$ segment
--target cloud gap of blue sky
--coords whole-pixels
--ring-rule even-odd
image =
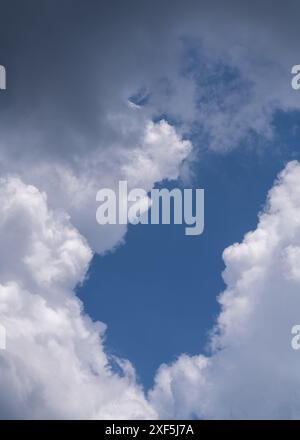
[[[287,161],[291,159],[290,151],[283,156],[277,154],[276,149],[266,146],[263,152],[258,150],[236,150],[225,156],[214,153],[205,153],[202,157],[195,176],[194,187],[203,187],[206,193],[205,216],[205,234],[196,238],[184,237],[183,226],[148,225],[130,226],[126,240],[126,245],[119,248],[112,254],[101,257],[95,256],[87,280],[78,291],[78,295],[83,301],[87,312],[94,319],[102,319],[108,326],[106,344],[108,352],[130,359],[137,369],[138,376],[146,388],[151,387],[156,369],[163,362],[171,362],[183,352],[193,355],[206,350],[207,333],[212,327],[219,310],[216,297],[225,287],[220,275],[223,270],[222,251],[230,244],[241,240],[245,232],[254,229],[257,223],[257,215],[264,203],[266,194],[282,166],[282,161]],[[292,123],[291,118],[278,116],[279,121],[274,123],[281,129]],[[296,137],[288,135],[289,145],[298,141]],[[284,135],[278,135],[278,143],[284,142]],[[178,186],[176,182],[169,184],[169,188]]]

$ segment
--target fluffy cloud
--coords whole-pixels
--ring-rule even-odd
[[[280,175],[276,183],[269,193],[266,207],[259,217],[259,221],[256,229],[246,234],[242,243],[229,246],[224,252],[225,270],[223,276],[228,288],[218,297],[222,309],[211,337],[212,356],[208,357],[201,356],[189,357],[183,354],[172,366],[163,365],[158,372],[154,388],[150,394],[150,400],[159,413],[160,417],[188,417],[236,419],[251,418],[266,418],[275,419],[300,417],[300,381],[299,377],[300,359],[299,353],[291,349],[291,328],[300,322],[300,299],[299,292],[300,270],[299,262],[300,238],[300,163],[291,161]]]
[[[110,250],[123,240],[126,228],[110,228],[101,234],[95,222],[95,194],[99,187],[114,187],[121,175],[151,187],[156,180],[178,176],[178,168],[190,149],[182,138],[193,135],[198,147],[225,151],[236,147],[253,135],[270,139],[274,133],[272,122],[276,110],[300,109],[298,95],[290,86],[290,67],[298,61],[298,43],[297,5],[292,9],[268,1],[251,3],[245,10],[237,0],[228,1],[228,13],[224,14],[222,2],[216,0],[211,3],[191,0],[184,4],[174,1],[170,11],[169,2],[161,1],[160,13],[145,4],[134,2],[130,10],[117,1],[115,7],[93,4],[88,8],[77,2],[66,2],[58,8],[61,20],[57,20],[57,4],[47,1],[38,11],[34,2],[17,6],[22,19],[17,27],[11,27],[11,2],[2,2],[0,26],[6,38],[1,39],[0,50],[7,64],[8,87],[5,99],[1,100],[1,134],[0,171],[2,175],[8,172],[21,176],[24,181],[47,192],[50,205],[68,211],[72,221],[98,253]],[[176,132],[166,124],[152,123],[164,117],[176,122]],[[128,98],[140,94],[141,106],[128,106]],[[156,132],[157,140],[149,140],[150,132]],[[281,24],[284,16],[289,26]]]
[[[75,165],[71,160],[62,163],[58,157],[50,162],[43,159],[35,160],[30,164],[19,163],[6,157],[3,173],[13,173],[21,177],[24,182],[34,185],[47,194],[49,205],[69,214],[71,222],[85,237],[94,251],[101,253],[114,249],[118,244],[122,243],[127,230],[127,225],[105,225],[100,228],[96,220],[96,210],[98,206],[96,199],[97,191],[102,188],[109,188],[118,191],[118,180],[127,180],[129,190],[133,187],[140,187],[148,191],[158,182],[164,179],[176,179],[180,177],[182,166],[189,157],[192,151],[192,143],[179,135],[174,127],[163,119],[155,123],[151,121],[144,121],[142,132],[130,149],[122,144],[108,150],[99,148],[81,155],[79,163]]]
[[[0,224],[0,245],[2,249],[0,280],[0,321],[7,333],[6,350],[0,350],[0,410],[2,418],[140,418],[155,417],[155,413],[146,401],[141,388],[137,385],[133,368],[128,361],[114,359],[122,373],[116,373],[105,353],[103,345],[105,329],[105,324],[92,322],[83,312],[82,304],[73,292],[74,285],[83,281],[92,253],[86,241],[70,223],[65,215],[49,210],[45,194],[15,178],[1,179],[0,192],[1,219]]]
[[[152,188],[154,183],[158,182],[164,179],[174,180],[178,179],[180,172],[180,166],[184,160],[188,157],[192,150],[192,146],[190,141],[181,139],[178,135],[173,127],[162,119],[159,123],[149,122],[146,127],[143,142],[140,148],[135,149],[129,153],[126,159],[127,164],[123,165],[122,169],[124,176],[131,186],[140,186],[148,191]]]

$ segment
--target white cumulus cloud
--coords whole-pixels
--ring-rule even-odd
[[[150,393],[150,400],[161,417],[190,418],[188,417],[236,419],[254,418],[287,419],[300,418],[300,353],[291,349],[291,328],[300,322],[300,188],[300,163],[291,161],[280,175],[276,183],[269,193],[265,209],[260,215],[257,228],[245,235],[244,240],[229,247],[224,252],[225,270],[223,274],[227,287],[218,299],[222,309],[211,337],[212,355],[207,357],[201,355],[192,357],[183,354],[173,365],[162,365],[157,374],[154,388]]]
[[[133,366],[127,361],[115,359],[122,373],[115,372],[104,350],[105,324],[95,323],[83,312],[82,304],[73,291],[75,285],[83,281],[92,253],[86,241],[71,224],[67,216],[48,209],[46,195],[33,186],[26,185],[18,178],[7,178],[0,181],[0,245],[2,249],[0,277],[0,322],[6,331],[6,350],[0,350],[0,412],[2,418],[138,418],[155,417],[155,412],[146,401],[142,390],[136,381]]]
[[[176,128],[163,119],[155,123],[147,119],[144,123],[141,136],[137,136],[130,148],[120,143],[109,149],[102,148],[102,144],[93,151],[76,153],[77,159],[75,164],[70,160],[64,163],[58,155],[50,162],[44,158],[38,160],[34,159],[31,164],[16,162],[7,156],[3,174],[13,173],[22,178],[26,183],[34,185],[42,191],[46,192],[50,206],[69,213],[71,222],[88,241],[93,250],[99,253],[103,253],[114,248],[123,241],[127,230],[127,225],[106,225],[100,227],[96,221],[96,212],[98,205],[96,201],[96,195],[99,189],[108,188],[118,191],[118,180],[127,180],[129,189],[137,187],[150,191],[154,184],[164,179],[177,179],[181,174],[182,165],[192,152],[192,143],[177,133]],[[5,147],[2,153],[5,157]]]

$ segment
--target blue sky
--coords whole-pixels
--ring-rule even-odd
[[[298,114],[277,114],[274,121],[276,132],[273,142],[266,142],[259,151],[255,147],[235,150],[228,154],[221,155],[211,152],[200,153],[201,159],[195,166],[195,173],[192,188],[205,188],[205,229],[203,234],[197,237],[184,236],[184,225],[147,225],[129,226],[125,245],[105,256],[95,256],[88,274],[88,278],[78,290],[78,295],[83,301],[87,312],[95,320],[103,320],[108,326],[106,345],[108,353],[130,359],[134,364],[141,382],[146,389],[152,387],[155,373],[160,364],[173,362],[181,353],[194,355],[200,352],[207,352],[208,333],[214,324],[220,309],[215,297],[225,289],[221,274],[224,269],[222,251],[232,243],[240,242],[247,231],[255,229],[258,221],[257,217],[265,202],[266,195],[279,172],[288,161],[299,157],[297,130]],[[185,186],[182,182],[163,183],[168,188]],[[284,151],[282,144],[290,146]]]

